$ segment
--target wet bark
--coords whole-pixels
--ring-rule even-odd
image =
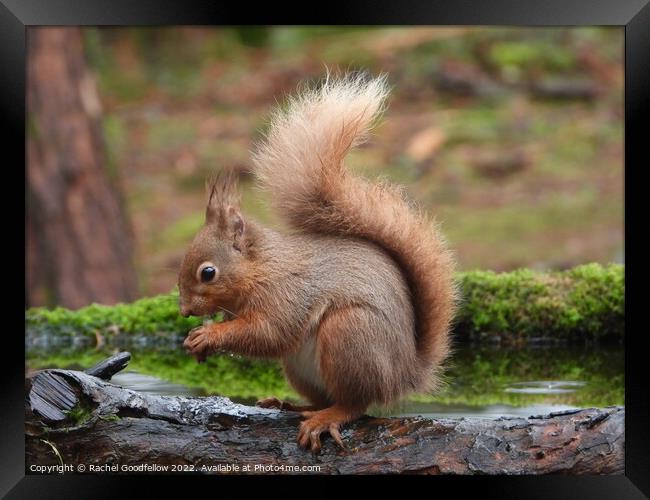
[[[314,456],[298,448],[295,441],[300,414],[238,405],[223,397],[185,397],[152,395],[125,389],[83,372],[62,370],[43,370],[27,379],[26,414],[26,472],[33,465],[84,465],[89,473],[91,465],[115,467],[153,465],[158,473],[173,465],[187,467],[192,472],[219,473],[228,465],[240,467],[236,472],[264,473],[270,471],[284,473],[369,474],[386,473],[441,474],[624,474],[624,408],[584,409],[526,418],[471,419],[381,418],[365,417],[347,426],[342,433],[348,450],[340,450],[327,436],[320,455]],[[105,362],[102,372],[105,376],[126,365],[123,353],[121,359]],[[286,466],[319,466],[321,470],[287,470]]]
[[[77,28],[28,28],[27,150],[28,164],[27,221],[27,256],[26,301],[29,306],[58,304],[74,309],[95,302],[110,304],[136,298],[137,285],[132,260],[131,235],[116,182],[107,172],[101,128],[101,107],[95,83],[86,66],[81,30]]]

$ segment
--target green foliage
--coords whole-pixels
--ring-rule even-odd
[[[462,304],[456,320],[455,331],[460,339],[480,340],[489,337],[498,337],[507,341],[516,341],[534,337],[541,337],[568,340],[589,340],[622,338],[624,334],[624,266],[617,264],[602,266],[598,264],[588,264],[562,272],[541,273],[525,269],[499,274],[489,271],[475,271],[462,273],[459,280],[462,292]]]

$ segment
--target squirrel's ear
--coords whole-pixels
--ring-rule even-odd
[[[211,180],[206,183],[208,194],[208,200],[206,210],[206,223],[211,224],[217,224],[220,228],[224,229],[228,224],[229,215],[228,211],[232,208],[238,211],[239,203],[239,198],[236,175],[231,171],[221,172]]]
[[[226,234],[232,237],[234,249],[241,251],[241,243],[245,230],[245,222],[239,210],[236,207],[230,206],[225,211],[225,224]]]

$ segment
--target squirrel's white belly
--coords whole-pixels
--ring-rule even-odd
[[[305,382],[314,387],[325,391],[325,386],[320,371],[319,361],[317,358],[317,353],[315,335],[309,335],[303,344],[299,351],[285,358],[285,362],[293,374]]]

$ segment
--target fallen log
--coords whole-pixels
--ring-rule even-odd
[[[128,355],[123,353],[101,363],[103,369],[84,372],[54,369],[38,371],[26,380],[26,473],[32,473],[42,466],[67,466],[65,472],[87,472],[292,473],[359,474],[396,473],[454,474],[624,474],[624,407],[574,410],[521,418],[502,417],[497,419],[469,418],[450,419],[365,417],[346,427],[341,433],[348,449],[342,450],[326,437],[320,455],[315,456],[298,448],[295,441],[300,417],[298,413],[238,405],[223,397],[185,397],[152,395],[122,388],[88,373],[98,373],[109,377],[128,363]]]

